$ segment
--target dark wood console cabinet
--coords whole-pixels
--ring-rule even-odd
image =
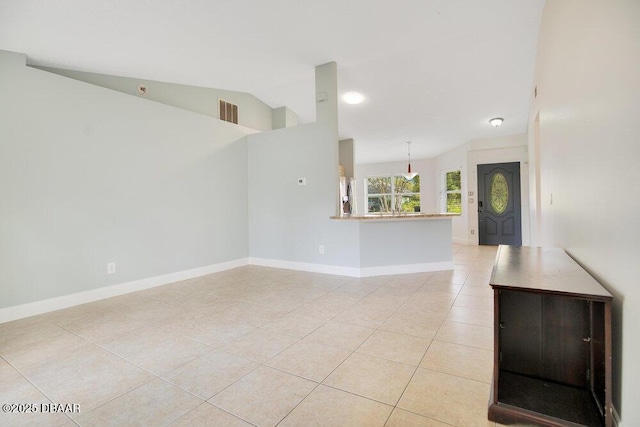
[[[488,414],[489,420],[504,424],[521,423],[549,426],[612,426],[611,395],[611,307],[612,295],[561,249],[507,246],[501,245],[498,250],[490,283],[494,291],[494,372]]]

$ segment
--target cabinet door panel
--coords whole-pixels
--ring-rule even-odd
[[[588,387],[587,371],[589,367],[589,303],[584,300],[546,294],[543,298],[543,334],[542,343],[543,377],[552,381],[579,387]]]
[[[519,374],[541,377],[543,372],[542,367],[541,347],[542,337],[542,295],[534,293],[502,290],[500,294],[500,342],[501,360],[500,364],[501,370]]]

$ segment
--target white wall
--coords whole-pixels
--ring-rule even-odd
[[[299,120],[297,114],[287,107],[283,106],[278,108],[273,109],[272,114],[272,129],[277,129],[295,126],[299,125]]]
[[[614,403],[625,427],[640,425],[640,366],[637,361],[640,353],[640,289],[638,283],[638,268],[640,229],[638,214],[640,207],[640,169],[637,162],[640,157],[640,121],[638,117],[640,101],[640,3],[636,0],[547,0],[543,16],[537,55],[535,81],[539,97],[532,101],[529,124],[531,161],[540,172],[539,178],[532,176],[530,182],[540,184],[540,198],[533,197],[532,217],[540,219],[535,239],[542,245],[563,247],[614,294]],[[535,120],[539,113],[539,145],[536,145]]]
[[[417,172],[420,176],[420,192],[421,212],[426,213],[439,213],[440,209],[437,203],[436,191],[436,163],[434,159],[418,159],[411,162],[412,172]],[[356,164],[355,169],[356,187],[357,209],[356,213],[362,216],[365,212],[366,201],[365,198],[365,179],[370,176],[405,173],[407,169],[407,161],[397,161],[372,164]]]
[[[254,96],[248,93],[217,89],[185,85],[134,78],[108,75],[46,67],[36,67],[40,69],[103,87],[158,102],[217,118],[219,117],[218,106],[218,98],[238,105],[238,124],[253,129],[263,131],[272,129],[272,108]],[[284,111],[286,123],[290,123],[295,119],[297,125],[297,115],[283,106]],[[139,95],[137,89],[139,84],[144,84],[148,90],[145,95]]]
[[[237,126],[208,117],[88,84],[25,66],[25,55],[0,51],[0,195],[0,308],[7,307],[232,260],[248,257],[247,140]],[[117,262],[117,274],[106,275],[106,264]]]
[[[339,165],[344,167],[345,176],[348,180],[354,177],[354,143],[353,139],[339,140]]]

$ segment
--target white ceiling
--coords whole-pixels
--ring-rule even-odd
[[[339,103],[340,138],[355,138],[357,164],[406,159],[406,141],[411,140],[412,159],[432,157],[470,140],[526,132],[537,39],[544,0],[182,0],[0,0],[0,49],[26,53],[31,64],[250,92],[273,107],[287,105],[305,122],[315,121],[314,66],[331,61],[337,61],[340,93],[356,90],[366,95],[365,102],[357,106]],[[506,118],[501,128],[492,128],[487,121],[496,115]]]

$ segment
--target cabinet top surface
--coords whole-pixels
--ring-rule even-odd
[[[492,287],[528,290],[537,290],[547,292],[596,297],[600,299],[611,299],[612,295],[607,290],[560,248],[548,248],[500,245],[490,282]]]

